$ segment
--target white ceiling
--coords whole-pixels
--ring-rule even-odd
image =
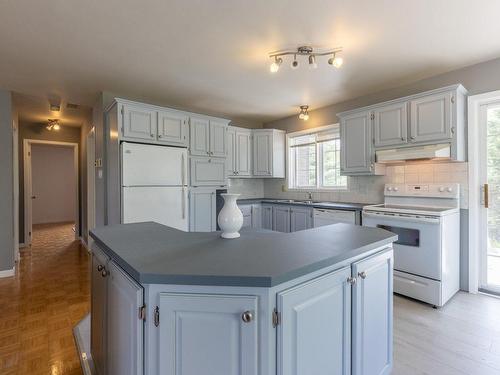
[[[13,0],[0,2],[0,87],[46,98],[49,93],[56,94],[68,101],[90,106],[96,101],[98,91],[107,91],[164,102],[178,107],[259,121],[267,121],[296,113],[299,105],[308,104],[315,108],[406,83],[471,64],[500,57],[500,21],[500,1],[492,0],[288,0],[147,0],[54,0],[50,1]],[[322,59],[317,70],[310,70],[303,66],[294,72],[287,66],[274,75],[269,72],[268,52],[310,43],[317,47],[344,47],[344,65],[341,70],[334,70]]]

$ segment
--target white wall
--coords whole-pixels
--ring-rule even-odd
[[[37,196],[33,201],[33,224],[64,222],[74,222],[76,213],[76,188],[74,158],[74,149],[70,147],[65,147],[49,145],[32,144],[32,179],[33,195]]]

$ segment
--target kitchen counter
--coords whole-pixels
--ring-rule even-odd
[[[98,228],[91,231],[91,236],[102,250],[134,279],[141,284],[170,284],[236,286],[271,287],[346,260],[370,253],[383,246],[392,244],[397,238],[393,233],[377,228],[369,228],[346,224],[338,224],[291,233],[281,233],[264,230],[248,229],[241,230],[241,238],[230,240],[222,239],[219,232],[184,232],[151,222],[144,223],[116,225]]]
[[[293,205],[306,206],[308,207],[328,209],[336,209],[354,211],[362,211],[364,206],[372,204],[364,203],[335,202],[315,202],[309,203],[284,199],[266,198],[251,198],[247,199],[238,199],[238,204],[270,203],[274,204]]]

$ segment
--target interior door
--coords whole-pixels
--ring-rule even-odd
[[[128,143],[121,143],[122,151],[122,186],[176,186],[187,185],[187,150],[182,148]]]
[[[127,138],[132,138],[146,140],[156,140],[157,130],[157,112],[141,106],[128,104],[122,106],[123,110],[122,114],[123,116],[123,136]]]
[[[479,175],[482,192],[480,215],[480,273],[479,288],[487,292],[500,293],[500,162],[500,102],[482,106],[480,110],[479,149],[480,166]]]
[[[196,375],[200,374],[235,375],[258,375],[258,359],[257,355],[258,345],[257,336],[259,319],[256,296],[189,294],[161,293],[159,305],[161,320],[159,327],[159,373],[165,375]]]
[[[347,282],[352,270],[347,267],[326,275],[278,294],[278,310],[281,314],[281,322],[278,326],[278,375],[303,374],[326,375],[351,375],[351,285]]]
[[[152,221],[180,230],[188,231],[188,187],[139,186],[132,187],[122,187],[122,223],[132,223]]]

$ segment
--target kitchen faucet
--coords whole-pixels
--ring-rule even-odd
[[[313,199],[313,194],[314,193],[310,192],[305,193],[307,194],[308,200],[312,201]]]

